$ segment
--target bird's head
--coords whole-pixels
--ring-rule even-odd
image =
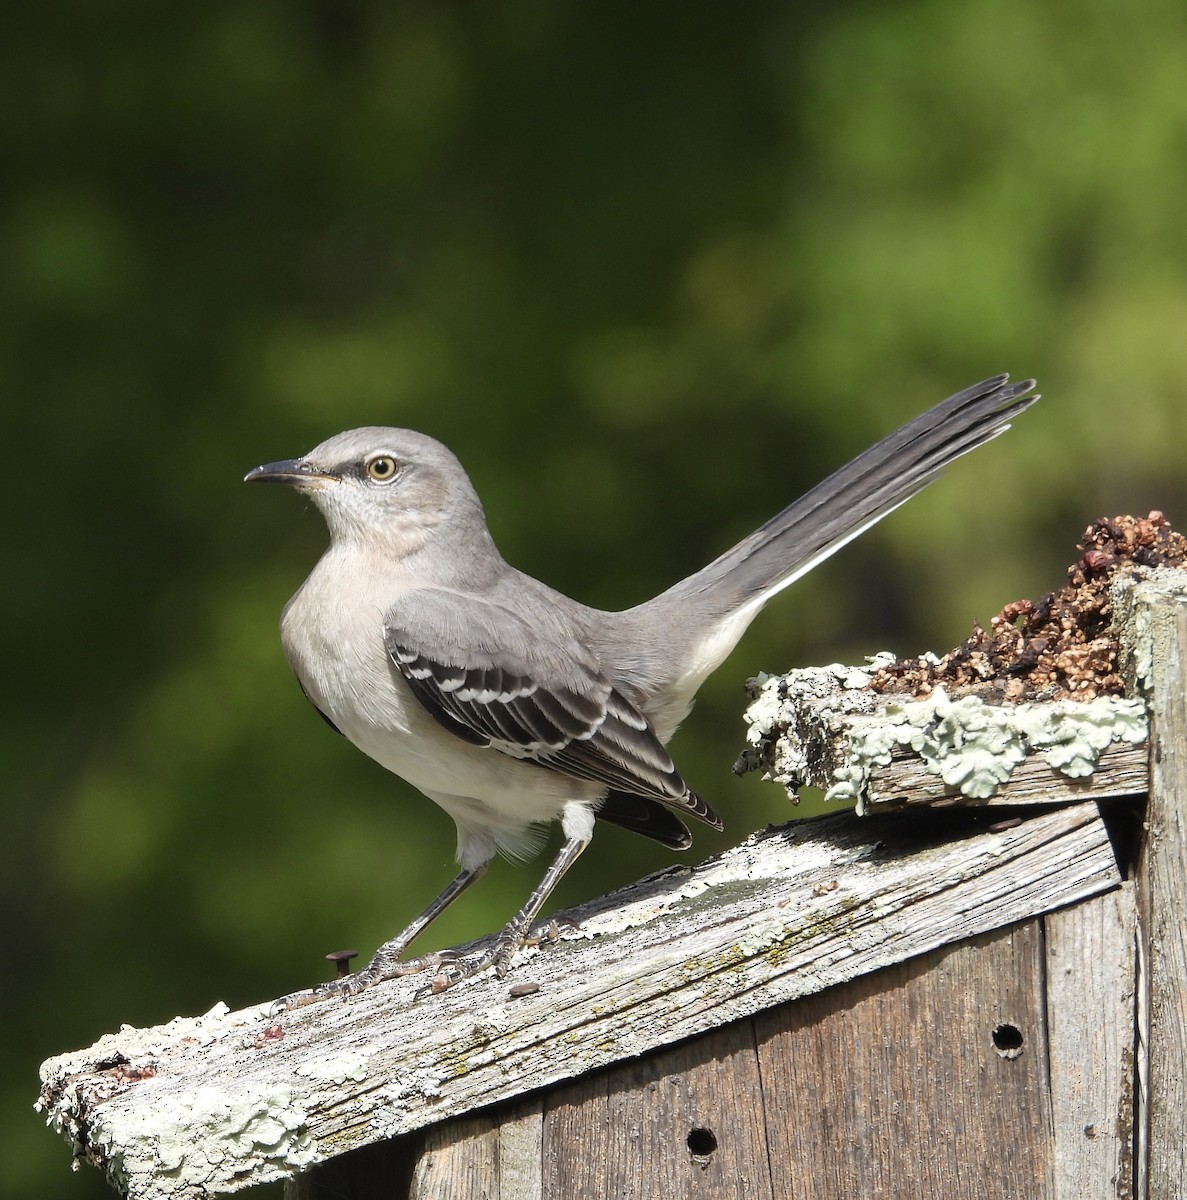
[[[377,540],[392,543],[406,552],[419,546],[433,528],[466,526],[476,515],[478,527],[486,531],[481,505],[461,464],[444,445],[425,435],[399,428],[367,427],[336,434],[298,458],[261,465],[248,472],[244,481],[282,483],[308,494],[325,518],[334,542]]]

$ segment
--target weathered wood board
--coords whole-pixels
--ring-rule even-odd
[[[1010,829],[986,829],[965,813],[925,813],[856,822],[849,816],[770,830],[697,869],[669,871],[568,914],[579,924],[553,945],[522,953],[510,980],[477,979],[441,995],[418,1000],[416,977],[390,982],[347,1003],[322,1003],[272,1019],[266,1005],[109,1035],[92,1047],[45,1063],[43,1104],[51,1120],[131,1198],[208,1196],[291,1174],[318,1161],[680,1041],[960,940],[1042,914],[1117,886],[1120,878],[1104,822],[1091,802],[1028,818]],[[512,1000],[509,983],[537,982],[540,991]],[[530,1118],[519,1136],[535,1138]]]
[[[1140,1197],[1187,1196],[1187,571],[1162,571],[1131,581],[1114,595],[1126,668],[1149,701],[1151,712],[1150,785],[1136,878],[1140,930],[1137,990],[1137,1158]]]
[[[724,1200],[861,1196],[873,1200],[934,1196],[988,1200],[1120,1200],[1132,1197],[1132,1022],[1135,915],[1132,884],[1035,919],[975,937],[717,1028],[707,1034],[535,1094],[378,1144],[318,1166],[286,1185],[287,1200],[393,1200],[570,1200],[574,1197],[613,1196],[621,1200]]]

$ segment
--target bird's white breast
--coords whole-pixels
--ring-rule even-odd
[[[461,823],[510,829],[557,818],[567,801],[592,801],[603,789],[509,756],[491,748],[472,745],[443,728],[418,701],[387,655],[383,632],[385,614],[408,581],[395,578],[377,580],[353,569],[348,550],[330,549],[286,607],[280,625],[286,657],[310,699],[356,747],[436,801]],[[342,579],[354,580],[350,603],[343,603]]]

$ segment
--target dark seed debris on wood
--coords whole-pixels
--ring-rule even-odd
[[[1013,702],[1066,699],[1086,700],[1125,692],[1117,667],[1118,645],[1112,624],[1110,592],[1116,573],[1137,567],[1184,567],[1187,562],[1187,538],[1173,530],[1162,512],[1155,511],[1143,518],[1124,516],[1099,519],[1088,527],[1078,548],[1079,558],[1068,570],[1068,584],[1036,601],[1018,600],[1006,605],[991,621],[988,630],[975,623],[969,638],[939,659],[924,657],[899,660],[876,671],[870,686],[880,692],[924,697],[940,685],[949,691],[977,692],[988,700]]]

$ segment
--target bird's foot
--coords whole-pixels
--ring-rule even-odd
[[[270,1009],[271,1016],[327,999],[339,999],[346,1000],[383,981],[428,970],[436,971],[452,956],[452,952],[445,950],[410,959],[404,959],[381,948],[365,968],[357,972],[344,975],[310,989],[289,994],[274,1001]]]
[[[560,939],[562,925],[575,929],[578,925],[570,919],[553,919],[532,934],[525,936],[512,924],[497,934],[488,948],[473,955],[465,956],[444,951],[441,956],[442,966],[433,977],[430,986],[417,995],[438,994],[493,967],[498,978],[503,978],[509,973],[515,953],[522,947],[532,948]]]
[[[367,966],[358,972],[345,974],[313,988],[292,993],[274,1001],[269,1010],[273,1016],[328,999],[347,1000],[383,981],[426,971],[434,973],[430,984],[415,995],[417,999],[442,992],[493,967],[499,979],[507,975],[515,954],[521,947],[534,947],[560,939],[562,927],[577,928],[576,922],[566,918],[551,920],[527,937],[511,924],[498,934],[487,949],[468,955],[456,949],[444,949],[411,959],[400,958],[402,946],[381,947]],[[354,955],[342,952],[329,956],[341,966]]]
[[[543,944],[555,942],[560,939],[562,928],[577,930],[580,926],[578,922],[568,917],[552,918],[535,933],[524,938],[521,944],[527,947],[536,947]]]
[[[476,954],[466,956],[458,955],[445,958],[440,968],[433,977],[430,986],[419,993],[418,997],[428,994],[438,994],[467,979],[474,978],[493,966],[500,979],[507,973],[515,953],[525,943],[521,937],[512,931],[505,930],[496,936],[489,948]]]

